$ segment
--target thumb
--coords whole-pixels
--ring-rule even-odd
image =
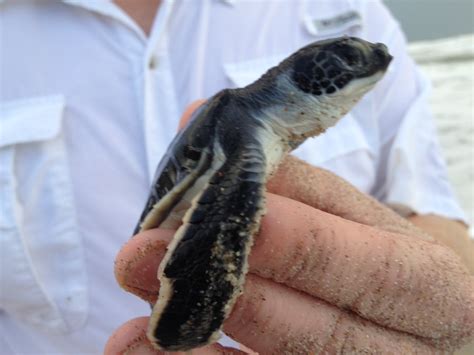
[[[203,104],[207,101],[203,99],[201,99],[195,101],[189,105],[188,105],[183,114],[181,118],[178,126],[178,130],[181,130],[191,118],[193,113]]]
[[[129,321],[117,329],[108,340],[104,350],[104,355],[116,355],[120,354],[137,355],[153,355],[176,354],[184,355],[184,352],[174,352],[160,351],[154,348],[147,339],[146,335],[146,331],[148,324],[148,317],[140,317]],[[225,347],[216,343],[210,345],[192,350],[192,355],[220,355],[224,354],[235,355],[242,355],[246,353],[237,349]]]

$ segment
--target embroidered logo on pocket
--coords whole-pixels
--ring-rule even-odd
[[[362,16],[357,11],[351,10],[346,12],[338,14],[332,17],[315,19],[308,16],[305,21],[307,29],[311,34],[316,35],[328,35],[336,33],[340,33],[354,27],[362,27]]]

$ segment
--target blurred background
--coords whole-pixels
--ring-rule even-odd
[[[470,224],[470,235],[474,240],[474,83],[474,0],[383,0],[401,24],[409,42],[409,50],[412,56],[418,63],[425,74],[431,79],[433,86],[431,105],[436,121],[439,139],[448,168],[449,177]],[[474,342],[458,351],[454,355],[474,355]]]
[[[414,41],[434,39],[462,34],[474,33],[474,0],[384,0],[384,2],[398,19],[402,25],[409,41]]]
[[[448,168],[449,177],[452,183],[459,201],[466,212],[468,221],[471,225],[470,236],[474,239],[474,76],[474,0],[383,0],[403,27],[409,42],[409,52],[418,63],[424,73],[431,79],[433,86],[431,105],[436,121],[439,139]]]

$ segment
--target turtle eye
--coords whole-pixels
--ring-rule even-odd
[[[338,55],[347,65],[352,66],[360,62],[361,57],[359,52],[354,48],[349,46],[345,46],[341,51],[339,51]]]

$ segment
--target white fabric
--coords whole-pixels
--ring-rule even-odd
[[[474,228],[472,224],[474,220],[474,188],[473,184],[474,176],[474,121],[473,117],[474,107],[474,33],[465,35],[423,42],[417,42],[409,44],[409,52],[416,60],[433,83],[433,92],[429,100],[434,114],[441,147],[447,163],[448,175],[461,205],[466,212],[468,220],[471,224],[470,236],[474,239]]]
[[[0,225],[1,257],[0,330],[2,353],[31,354],[99,354],[112,331],[126,319],[149,314],[149,306],[118,288],[113,275],[114,258],[121,245],[129,238],[143,206],[155,168],[175,132],[181,111],[193,100],[208,97],[224,87],[241,86],[254,80],[269,67],[306,43],[329,36],[352,35],[387,44],[395,58],[386,77],[341,123],[318,139],[312,139],[300,148],[296,154],[312,163],[328,168],[382,201],[425,213],[431,212],[458,219],[464,218],[446,180],[445,168],[440,158],[426,99],[428,86],[406,54],[404,39],[397,24],[378,1],[333,0],[329,1],[163,1],[149,37],[118,7],[106,0],[36,1],[4,1],[0,6],[1,45],[0,110]],[[356,12],[348,21],[347,14]]]

